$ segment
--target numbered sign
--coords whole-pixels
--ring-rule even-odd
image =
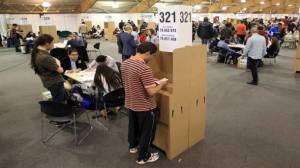
[[[51,25],[51,17],[47,16],[41,16],[40,19],[40,25],[46,26],[47,25]]]
[[[159,8],[158,11],[157,15],[159,24],[159,45],[160,51],[173,52],[174,49],[179,48],[186,46],[192,45],[192,7],[190,6],[176,5],[178,6],[168,6]]]

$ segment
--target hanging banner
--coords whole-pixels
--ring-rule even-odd
[[[20,20],[20,25],[24,25],[28,24],[28,20],[27,17],[21,17]]]
[[[171,52],[173,52],[174,49],[192,45],[192,7],[190,6],[177,5],[175,6],[170,6],[162,7],[158,9],[157,17],[159,25],[159,45],[160,51]]]
[[[51,18],[48,16],[41,16],[40,19],[40,25],[44,25],[42,26],[47,25],[51,25]]]

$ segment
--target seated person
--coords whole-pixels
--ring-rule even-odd
[[[36,36],[31,30],[26,36],[24,40],[25,42],[26,49],[26,53],[30,53],[28,52],[33,48],[36,37]]]
[[[87,69],[87,66],[83,60],[79,58],[79,57],[78,53],[76,49],[72,48],[73,49],[70,49],[68,53],[69,57],[67,57],[63,59],[62,59],[61,63],[64,70],[64,71],[71,72],[71,73],[74,72],[81,72],[79,71]]]
[[[101,55],[99,56],[88,65],[89,68],[92,69],[96,69],[98,65],[102,64],[106,64],[107,66],[111,68],[117,72],[119,72],[118,66],[117,65],[115,59],[109,56]]]
[[[68,40],[67,45],[70,45],[72,49],[73,48],[76,48],[85,46],[84,41],[83,39],[76,35],[78,34],[74,33],[70,33],[68,37]]]
[[[263,56],[266,58],[274,57],[277,53],[278,55],[278,52],[280,48],[279,42],[277,38],[273,36],[271,40],[271,44],[267,49],[267,55]]]
[[[107,95],[106,94],[123,87],[121,78],[120,73],[116,72],[116,71],[109,67],[105,64],[101,64],[97,66],[97,67],[94,79],[94,83],[97,88],[100,89],[102,97],[103,96]]]
[[[233,58],[232,58],[235,65],[237,62],[237,58],[241,56],[242,55],[238,53],[229,47],[228,46],[229,40],[225,40],[225,37],[221,37],[220,40],[217,45],[218,47],[224,49],[228,51],[229,53]]]

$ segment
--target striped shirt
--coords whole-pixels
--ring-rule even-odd
[[[146,88],[150,86],[150,87],[155,86],[155,81],[152,70],[151,69],[148,65],[146,65],[144,61],[139,59],[134,56],[122,63],[121,69],[121,73],[124,86],[125,90],[125,107],[133,111],[139,112],[152,110],[156,108],[156,102],[153,96],[149,96],[146,90]]]

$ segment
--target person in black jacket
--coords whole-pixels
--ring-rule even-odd
[[[67,57],[63,59],[62,59],[61,63],[64,70],[64,71],[73,72],[81,72],[79,71],[87,69],[87,66],[84,61],[80,58],[79,57],[78,53],[76,49],[72,48],[73,49],[70,49],[68,53],[69,57]]]
[[[198,29],[197,33],[199,37],[200,39],[201,37],[202,43],[203,44],[207,44],[214,35],[213,24],[209,22],[208,17],[205,17],[203,22],[200,23]]]

